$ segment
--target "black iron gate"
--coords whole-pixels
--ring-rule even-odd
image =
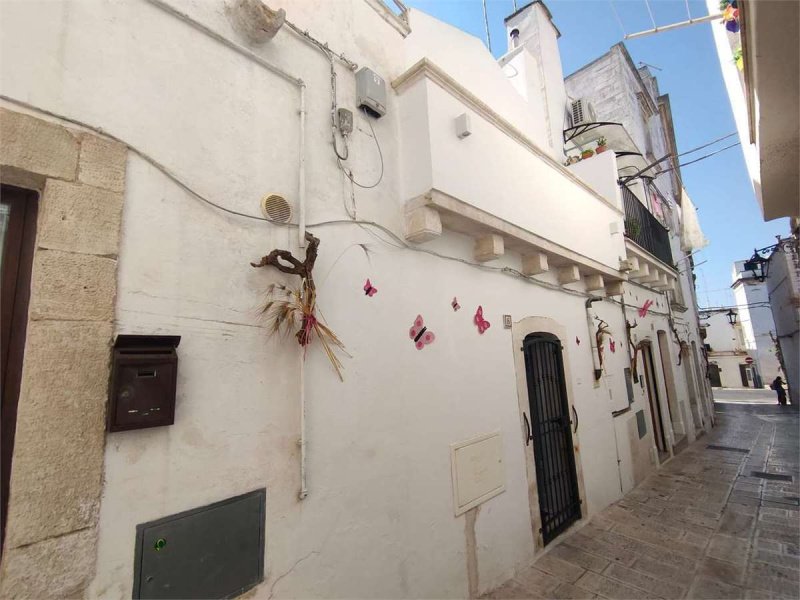
[[[525,337],[523,348],[525,360],[533,443],[543,540],[545,545],[581,517],[581,510],[572,440],[571,422],[565,383],[561,342],[555,336],[545,333],[536,333]],[[577,431],[577,414],[575,425]]]

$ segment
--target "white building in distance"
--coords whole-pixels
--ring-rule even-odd
[[[783,375],[776,351],[777,336],[766,283],[759,280],[758,274],[745,268],[745,261],[736,261],[733,266],[733,282],[732,287],[745,349],[753,362],[750,366],[754,369],[753,378],[754,387],[767,387],[778,375]]]

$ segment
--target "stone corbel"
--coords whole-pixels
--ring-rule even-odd
[[[442,225],[439,213],[434,209],[426,206],[422,206],[406,212],[405,217],[405,236],[406,240],[416,243],[421,243],[429,241],[441,236],[442,232]]]

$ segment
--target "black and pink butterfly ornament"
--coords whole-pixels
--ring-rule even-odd
[[[425,346],[434,342],[435,338],[435,334],[424,325],[424,321],[421,315],[417,315],[413,325],[409,331],[409,336],[414,342],[417,350],[422,350]]]

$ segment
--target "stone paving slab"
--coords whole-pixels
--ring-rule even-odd
[[[533,565],[484,597],[489,598],[643,599],[648,598],[748,599],[775,598],[800,599],[800,434],[797,408],[740,403],[716,405],[717,427],[669,461],[626,496],[557,541],[536,559]],[[789,475],[792,481],[778,481],[753,472]],[[707,446],[737,448],[745,452],[711,448]]]

